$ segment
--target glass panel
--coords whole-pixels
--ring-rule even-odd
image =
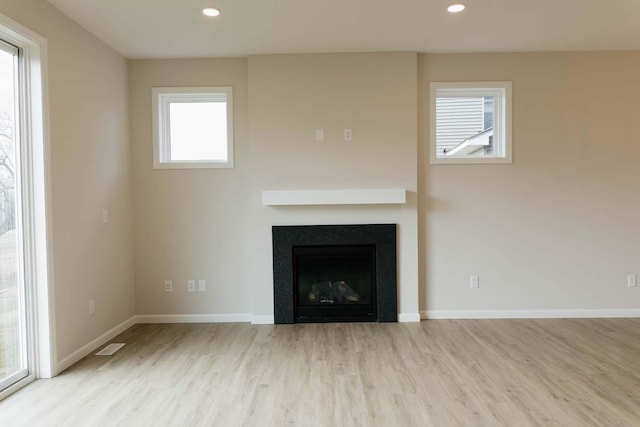
[[[372,304],[375,270],[374,247],[366,246],[356,247],[307,247],[295,248],[296,279],[298,298],[298,305]]]
[[[19,141],[16,112],[17,108],[17,55],[0,49],[0,384],[7,381],[9,377],[14,377],[21,371],[26,369],[26,349],[24,287],[20,279],[19,234],[17,230],[18,210],[17,195],[18,181],[17,158],[16,147]]]
[[[436,97],[436,154],[438,158],[465,157],[474,157],[490,155],[494,153],[493,140],[493,130],[495,114],[495,97],[491,96],[479,97]]]
[[[171,140],[170,157],[171,161],[228,161],[227,134],[227,102],[195,102],[193,103],[170,103],[170,136]]]

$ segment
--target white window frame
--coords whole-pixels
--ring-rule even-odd
[[[29,375],[0,393],[0,400],[37,378],[50,378],[58,373],[56,351],[53,270],[52,255],[52,237],[50,161],[47,64],[47,39],[0,13],[0,38],[20,49],[20,108],[21,120],[19,132],[21,137],[20,158],[22,181],[23,238],[24,242],[24,278],[26,283],[27,319],[26,327],[29,341],[28,364]]]
[[[234,168],[233,131],[233,104],[232,87],[226,86],[224,87],[158,87],[152,88],[153,116],[154,160],[154,169],[181,169],[204,168]],[[170,159],[170,104],[178,102],[222,102],[226,102],[227,114],[227,161],[195,160],[178,160],[174,161]]]
[[[430,164],[512,164],[512,81],[494,81],[492,82],[430,82]],[[494,132],[494,140],[497,151],[495,155],[478,157],[457,157],[445,158],[437,156],[436,135],[436,97],[444,95],[448,97],[476,97],[491,96],[495,97]]]

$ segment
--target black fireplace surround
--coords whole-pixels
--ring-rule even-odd
[[[396,224],[372,224],[363,225],[273,226],[274,318],[276,324],[286,324],[308,322],[335,322],[362,321],[397,322],[397,279]],[[343,281],[329,281],[322,277],[322,267],[328,265],[346,277],[350,275],[363,277],[350,283],[353,289]],[[347,272],[344,266],[352,266],[361,272]],[[312,291],[309,275],[317,277]],[[300,273],[303,268],[311,273]],[[296,283],[305,280],[309,283]]]

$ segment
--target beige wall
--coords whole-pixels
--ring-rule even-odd
[[[632,226],[639,210],[633,172],[640,153],[633,139],[640,130],[633,116],[640,89],[633,72],[640,67],[640,53],[615,53],[460,55],[421,55],[389,54],[260,55],[243,59],[130,61],[131,109],[136,201],[137,304],[139,314],[210,314],[249,313],[267,318],[272,312],[271,225],[393,222],[400,225],[399,247],[400,313],[412,313],[418,310],[447,311],[637,309],[637,288],[626,288],[626,274],[637,272],[639,228]],[[510,165],[428,165],[427,87],[429,81],[513,80],[514,89],[514,163]],[[154,85],[228,85],[234,86],[236,125],[236,168],[232,170],[186,171],[153,171],[149,90]],[[262,207],[260,194],[265,189],[404,187],[411,191],[407,206]],[[206,278],[210,288],[206,295],[185,293],[186,279]],[[161,289],[164,278],[173,279],[177,291],[168,296]],[[481,289],[469,290],[469,275],[480,275]],[[326,142],[314,143],[314,129],[325,128]],[[354,142],[340,141],[344,127],[354,130]]]
[[[131,195],[130,190],[130,159],[128,139],[127,64],[122,57],[46,3],[38,0],[0,0],[0,12],[46,37],[49,44],[49,75],[53,235],[57,358],[61,360],[100,335],[134,315],[134,278]],[[89,299],[96,299],[96,313],[91,317],[88,311]],[[110,224],[102,224],[102,209],[109,209]]]
[[[245,236],[248,211],[253,208],[247,203],[250,173],[248,149],[247,59],[179,60],[130,60],[129,72],[132,152],[134,165],[137,307],[137,314],[250,314],[250,287],[247,282],[245,273],[249,264]],[[235,169],[153,170],[151,91],[153,86],[232,86],[234,104]],[[188,279],[207,280],[207,292],[187,293],[186,288]],[[164,293],[164,279],[173,280],[174,293]]]
[[[640,212],[637,171],[640,158],[638,103],[640,96],[640,53],[560,53],[544,54],[419,55],[420,138],[420,185],[421,310],[602,309],[639,308],[640,302],[639,288],[626,288],[626,275],[640,272],[640,228],[637,223]],[[484,80],[513,80],[513,135],[514,161],[512,165],[428,165],[428,82],[433,81],[479,81]],[[472,273],[480,275],[480,289],[469,289],[469,277]]]
[[[137,314],[250,314],[269,317],[273,312],[271,252],[271,226],[277,224],[400,223],[400,306],[403,311],[417,313],[417,205],[416,116],[417,54],[296,55],[253,56],[248,59],[175,60],[136,60],[130,62],[130,89],[131,133],[133,147],[136,231]],[[152,86],[216,86],[232,85],[234,92],[235,144],[235,168],[216,170],[152,170],[151,93]],[[358,188],[401,187],[411,191],[409,204],[403,207],[267,208],[261,205],[261,190],[279,189]],[[186,293],[187,279],[207,279],[208,292]],[[342,128],[354,128],[354,142],[341,142]],[[326,143],[314,143],[314,130],[319,127],[325,128]],[[163,291],[164,279],[173,279],[175,291],[169,294]]]
[[[251,261],[249,280],[252,287],[252,311],[254,315],[271,315],[273,310],[273,291],[271,225],[375,223],[398,223],[399,312],[409,314],[417,313],[417,163],[416,158],[417,122],[417,54],[408,53],[366,54],[271,55],[249,56],[250,154],[252,180],[250,204],[252,242],[246,254]],[[262,190],[367,188],[405,188],[411,192],[407,205],[395,206],[281,207],[261,207]],[[343,142],[342,136],[344,127],[353,129],[353,142]],[[315,143],[315,131],[318,127],[325,130],[325,143]]]

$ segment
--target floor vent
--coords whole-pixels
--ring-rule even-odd
[[[112,355],[125,346],[125,343],[111,343],[104,348],[100,351],[95,354],[97,356],[110,356]]]

